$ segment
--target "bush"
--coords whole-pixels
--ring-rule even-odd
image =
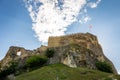
[[[106,78],[103,80],[114,80],[111,78]]]
[[[55,52],[54,49],[48,48],[46,51],[46,56],[49,58],[53,57]]]
[[[5,66],[4,69],[0,70],[0,78],[5,78],[7,75],[14,74],[16,71],[18,64],[19,63],[13,61],[9,63],[9,66]]]
[[[32,56],[26,60],[26,67],[29,68],[35,68],[43,66],[47,61],[47,59],[46,58],[42,58],[39,56]]]
[[[110,73],[113,73],[112,68],[110,64],[106,62],[97,61],[95,64],[98,70]]]

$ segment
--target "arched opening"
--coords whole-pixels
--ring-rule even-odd
[[[21,55],[21,51],[19,49],[17,52],[17,56],[20,56]]]

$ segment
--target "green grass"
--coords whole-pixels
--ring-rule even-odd
[[[100,72],[102,71],[93,70],[85,68],[71,68],[62,64],[54,64],[52,65],[46,66],[36,70],[26,73],[22,74],[18,76],[16,76],[16,80],[111,80],[113,78],[119,80],[120,80],[120,76],[111,74],[110,73]]]

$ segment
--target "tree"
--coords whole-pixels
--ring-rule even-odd
[[[49,58],[53,57],[55,53],[55,50],[52,48],[48,48],[46,51],[46,56]]]
[[[98,70],[110,73],[113,73],[112,67],[111,67],[110,63],[106,62],[97,61],[95,64]]]

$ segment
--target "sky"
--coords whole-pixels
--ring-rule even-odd
[[[18,46],[33,50],[41,46],[42,45],[47,45],[48,37],[51,36],[58,36],[67,34],[78,33],[84,33],[89,32],[97,36],[100,44],[101,44],[103,50],[105,55],[113,62],[118,72],[120,72],[120,53],[119,55],[120,43],[120,34],[120,29],[119,25],[120,21],[120,9],[119,11],[120,5],[120,0],[75,0],[77,1],[71,0],[0,0],[0,60],[4,57],[8,50],[10,46]]]

